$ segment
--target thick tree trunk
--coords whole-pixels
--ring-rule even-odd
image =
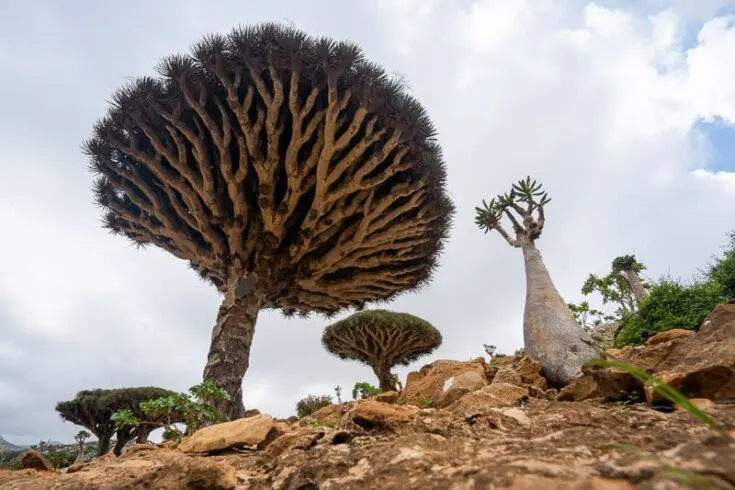
[[[372,367],[375,374],[379,381],[379,386],[380,390],[384,392],[389,391],[397,391],[394,381],[391,375],[390,368],[389,366],[381,365],[376,365]]]
[[[101,456],[109,452],[110,448],[110,444],[112,433],[108,434],[102,434],[102,437],[98,436],[98,444],[97,457]]]
[[[203,377],[205,381],[212,381],[229,394],[231,400],[220,400],[215,403],[224,421],[233,420],[243,417],[245,410],[243,402],[242,384],[244,377],[249,366],[249,356],[258,314],[262,306],[262,297],[254,291],[236,299],[234,291],[225,295],[225,299],[219,309],[215,326],[213,330],[208,358]]]
[[[641,299],[647,294],[639,275],[633,268],[627,268],[623,270],[623,271],[630,286],[637,303],[640,303]]]
[[[138,426],[136,429],[136,443],[142,444],[146,444],[148,442],[148,438],[154,427],[145,425],[147,426]]]
[[[598,357],[599,353],[589,336],[576,321],[552,281],[539,251],[533,242],[521,243],[525,262],[527,290],[524,318],[524,341],[526,353],[532,358],[539,360],[543,371],[548,380],[557,385],[565,385],[582,375],[581,367],[584,362]]]

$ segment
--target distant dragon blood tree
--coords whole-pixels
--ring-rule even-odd
[[[159,426],[158,421],[147,418],[139,408],[141,402],[176,394],[171,391],[155,387],[135,387],[131,388],[85,390],[78,392],[74,399],[57,403],[56,410],[63,419],[86,428],[99,439],[98,456],[109,452],[112,435],[116,436],[115,454],[119,455],[126,444],[135,438],[139,442],[146,442],[150,432]],[[141,423],[135,427],[129,427],[117,430],[112,417],[114,412],[121,409],[129,409],[139,416]]]
[[[357,360],[370,366],[377,377],[382,391],[397,391],[395,378],[391,373],[391,369],[397,365],[407,365],[422,356],[432,352],[442,344],[442,334],[427,321],[406,313],[397,313],[384,310],[367,310],[358,312],[326,328],[322,337],[322,343],[328,351],[343,359]]]
[[[288,316],[313,312],[331,315],[347,307],[362,307],[366,302],[389,300],[399,293],[421,287],[429,281],[449,231],[455,207],[445,191],[445,169],[435,130],[423,107],[380,67],[365,60],[359,46],[326,38],[314,39],[299,31],[274,24],[236,28],[228,36],[210,35],[194,46],[191,55],[172,55],[159,65],[160,78],[142,77],[116,92],[108,114],[96,124],[92,138],[84,145],[96,179],[96,201],[104,210],[104,227],[142,246],[153,244],[188,262],[200,276],[214,285],[224,296],[214,327],[204,377],[225,389],[232,399],[217,404],[226,419],[238,418],[243,414],[242,381],[249,364],[249,354],[259,310],[279,309]]]

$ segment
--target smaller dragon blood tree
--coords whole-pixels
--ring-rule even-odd
[[[383,310],[364,310],[356,313],[327,327],[322,335],[322,343],[328,351],[342,359],[357,360],[371,367],[378,379],[381,391],[396,391],[396,378],[391,373],[391,369],[397,365],[405,366],[422,356],[432,352],[442,344],[442,334],[427,321],[406,313],[399,313]]]

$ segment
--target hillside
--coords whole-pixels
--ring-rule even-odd
[[[22,446],[20,446],[13,444],[6,440],[0,435],[0,450],[7,451],[17,450],[22,448]]]

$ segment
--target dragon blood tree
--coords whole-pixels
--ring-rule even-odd
[[[224,295],[212,334],[204,377],[228,391],[231,401],[217,402],[224,418],[233,419],[243,415],[242,385],[259,310],[279,309],[288,316],[314,312],[331,315],[347,307],[361,307],[367,302],[391,299],[400,292],[416,289],[429,281],[449,231],[455,207],[445,191],[446,173],[435,130],[423,107],[377,65],[365,60],[359,46],[326,38],[314,39],[299,31],[272,23],[235,29],[228,36],[210,35],[195,45],[190,55],[173,55],[158,65],[159,78],[141,77],[118,91],[106,116],[97,123],[84,151],[91,157],[91,169],[99,175],[95,185],[96,201],[104,210],[104,226],[142,246],[154,244],[186,262]]]
[[[545,222],[544,206],[550,202],[550,197],[529,177],[513,185],[510,192],[498,196],[487,203],[483,200],[483,207],[476,208],[476,224],[486,232],[496,230],[513,247],[521,248],[524,257],[526,276],[526,298],[524,316],[524,348],[529,356],[540,361],[545,376],[553,383],[564,385],[581,375],[581,367],[584,362],[598,357],[599,353],[586,331],[578,324],[569,308],[557,290],[543,261],[535,242],[541,235]],[[505,216],[510,222],[515,236],[511,236],[502,226],[501,221]]]
[[[390,371],[396,365],[407,365],[422,356],[432,352],[442,344],[442,334],[428,322],[413,315],[382,310],[364,310],[356,313],[327,327],[322,335],[322,343],[327,350],[342,359],[356,360],[368,365],[372,368],[379,381],[381,391],[397,391],[395,378]]]
[[[120,454],[125,444],[136,437],[139,442],[145,442],[151,431],[157,427],[156,420],[149,420],[141,413],[141,424],[134,428],[116,429],[113,416],[116,411],[122,409],[132,409],[136,415],[140,413],[139,406],[141,402],[176,394],[171,391],[155,387],[134,387],[132,388],[104,389],[85,390],[78,392],[74,399],[58,402],[55,408],[62,419],[84,427],[98,438],[98,457],[110,450],[111,437],[116,436],[117,441],[114,451],[116,455]]]

